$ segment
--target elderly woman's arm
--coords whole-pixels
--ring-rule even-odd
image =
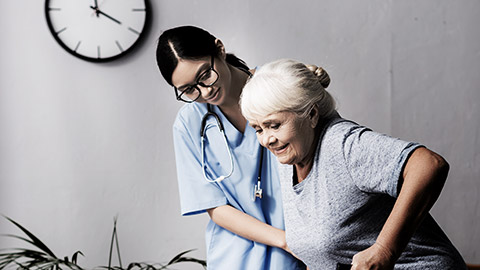
[[[355,255],[352,262],[352,269],[393,269],[395,262],[400,256],[416,229],[433,205],[440,194],[446,180],[449,168],[448,163],[439,155],[423,147],[415,150],[411,155],[406,164],[402,174],[403,182],[400,192],[392,211],[382,229],[374,245],[367,249]]]

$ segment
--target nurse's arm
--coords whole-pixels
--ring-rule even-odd
[[[446,180],[449,168],[448,163],[439,155],[423,147],[415,150],[411,155],[406,164],[402,174],[403,182],[400,192],[392,210],[373,246],[357,254],[353,258],[353,265],[352,269],[372,269],[368,265],[373,262],[381,269],[392,269],[395,262],[401,254],[420,223],[427,214],[439,196]]]
[[[238,210],[230,205],[225,205],[210,209],[206,210],[213,221],[218,225],[236,234],[252,241],[283,249],[290,252],[286,243],[285,232],[282,230],[262,222],[255,218]]]

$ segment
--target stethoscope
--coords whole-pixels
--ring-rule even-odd
[[[201,137],[202,165],[202,169],[205,180],[211,183],[218,183],[229,177],[233,174],[234,168],[233,156],[232,155],[231,150],[228,144],[223,125],[219,117],[212,109],[210,104],[207,104],[207,113],[203,116],[202,121],[200,133]],[[230,170],[228,174],[222,175],[215,179],[210,179],[207,174],[207,166],[205,163],[205,141],[206,137],[205,132],[206,128],[215,124],[211,123],[206,124],[209,117],[214,117],[216,121],[216,126],[218,127],[219,131],[223,136],[223,138],[230,160]],[[263,191],[261,187],[261,177],[263,162],[264,147],[261,147],[259,170],[258,169],[257,183],[254,187],[252,200],[255,201],[256,198],[262,198]]]

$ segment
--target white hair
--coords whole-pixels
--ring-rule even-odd
[[[301,117],[306,117],[310,112],[314,105],[318,106],[319,115],[321,119],[329,117],[335,112],[335,102],[331,95],[325,89],[330,81],[328,74],[322,70],[319,72],[311,71],[308,67],[301,63],[294,60],[282,59],[268,63],[256,70],[255,74],[247,83],[243,89],[240,102],[242,112],[248,121],[259,117],[264,117],[273,113],[284,112],[293,112],[297,114]]]

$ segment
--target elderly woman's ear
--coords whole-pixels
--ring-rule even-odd
[[[311,109],[308,115],[309,121],[310,119],[310,124],[311,128],[315,129],[317,127],[319,120],[319,112],[318,105],[314,105]]]

